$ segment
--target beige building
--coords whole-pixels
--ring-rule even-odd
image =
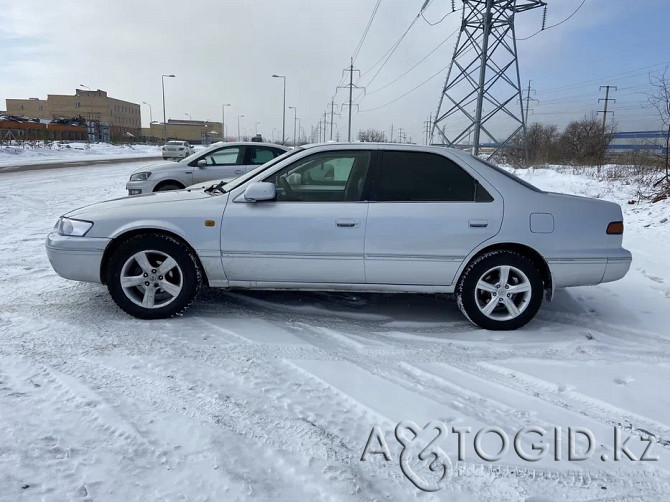
[[[214,142],[221,141],[221,122],[190,120],[182,120],[168,119],[167,124],[167,139],[182,140],[197,144],[209,144]],[[155,122],[150,124],[150,128],[142,128],[142,136],[162,142],[165,131],[163,122]]]
[[[24,99],[6,99],[7,114],[23,117],[45,119],[70,118],[81,115],[89,122],[99,122],[109,125],[109,132],[113,140],[130,136],[137,137],[141,136],[141,113],[139,104],[108,97],[106,91],[100,90],[93,91],[76,89],[75,95],[48,95],[46,100],[34,98]]]

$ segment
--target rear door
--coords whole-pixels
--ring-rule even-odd
[[[477,246],[497,233],[502,223],[503,203],[498,193],[496,199],[472,176],[458,164],[439,154],[411,151],[383,151],[376,170],[368,213],[365,247],[365,268],[367,283],[372,284],[432,285],[450,285],[465,257]]]
[[[261,146],[253,146],[245,146],[245,155],[242,168],[247,172],[267,162],[284,153],[286,151],[278,148],[263,145]]]

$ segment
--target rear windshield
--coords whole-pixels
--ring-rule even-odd
[[[183,146],[186,144],[184,142],[176,141],[170,141],[166,144],[170,145],[174,145]]]
[[[484,164],[510,179],[520,184],[533,191],[541,193],[546,193],[542,190],[541,190],[533,185],[510,172],[492,163],[472,155],[472,158],[479,162]]]

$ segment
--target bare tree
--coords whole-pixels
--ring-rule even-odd
[[[665,169],[665,176],[654,185],[658,185],[665,180],[665,188],[666,196],[670,189],[669,163],[670,141],[670,77],[667,76],[668,70],[667,66],[662,73],[650,74],[649,79],[654,91],[649,97],[649,102],[657,110],[664,128],[667,128],[664,165]]]
[[[379,131],[371,128],[364,131],[359,131],[358,136],[358,140],[366,142],[385,142],[386,140],[384,132]]]
[[[559,140],[562,155],[565,161],[572,161],[582,165],[587,164],[593,164],[602,165],[607,148],[614,134],[613,128],[608,131],[604,130],[601,122],[593,113],[590,117],[586,117],[582,120],[569,123]]]

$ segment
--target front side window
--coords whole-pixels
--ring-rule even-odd
[[[389,151],[383,153],[381,164],[373,195],[373,200],[385,202],[452,202],[475,201],[477,191],[483,190],[472,177],[459,166],[448,158],[435,154],[419,152],[399,152]]]
[[[263,181],[271,182],[276,185],[278,201],[304,202],[328,202],[361,201],[366,179],[370,164],[371,153],[367,151],[350,151],[348,152],[339,152],[319,153],[299,160],[267,178]]]
[[[202,157],[207,161],[207,165],[232,165],[239,164],[241,159],[240,158],[243,152],[242,147],[232,147],[228,148],[224,148],[210,153]]]

